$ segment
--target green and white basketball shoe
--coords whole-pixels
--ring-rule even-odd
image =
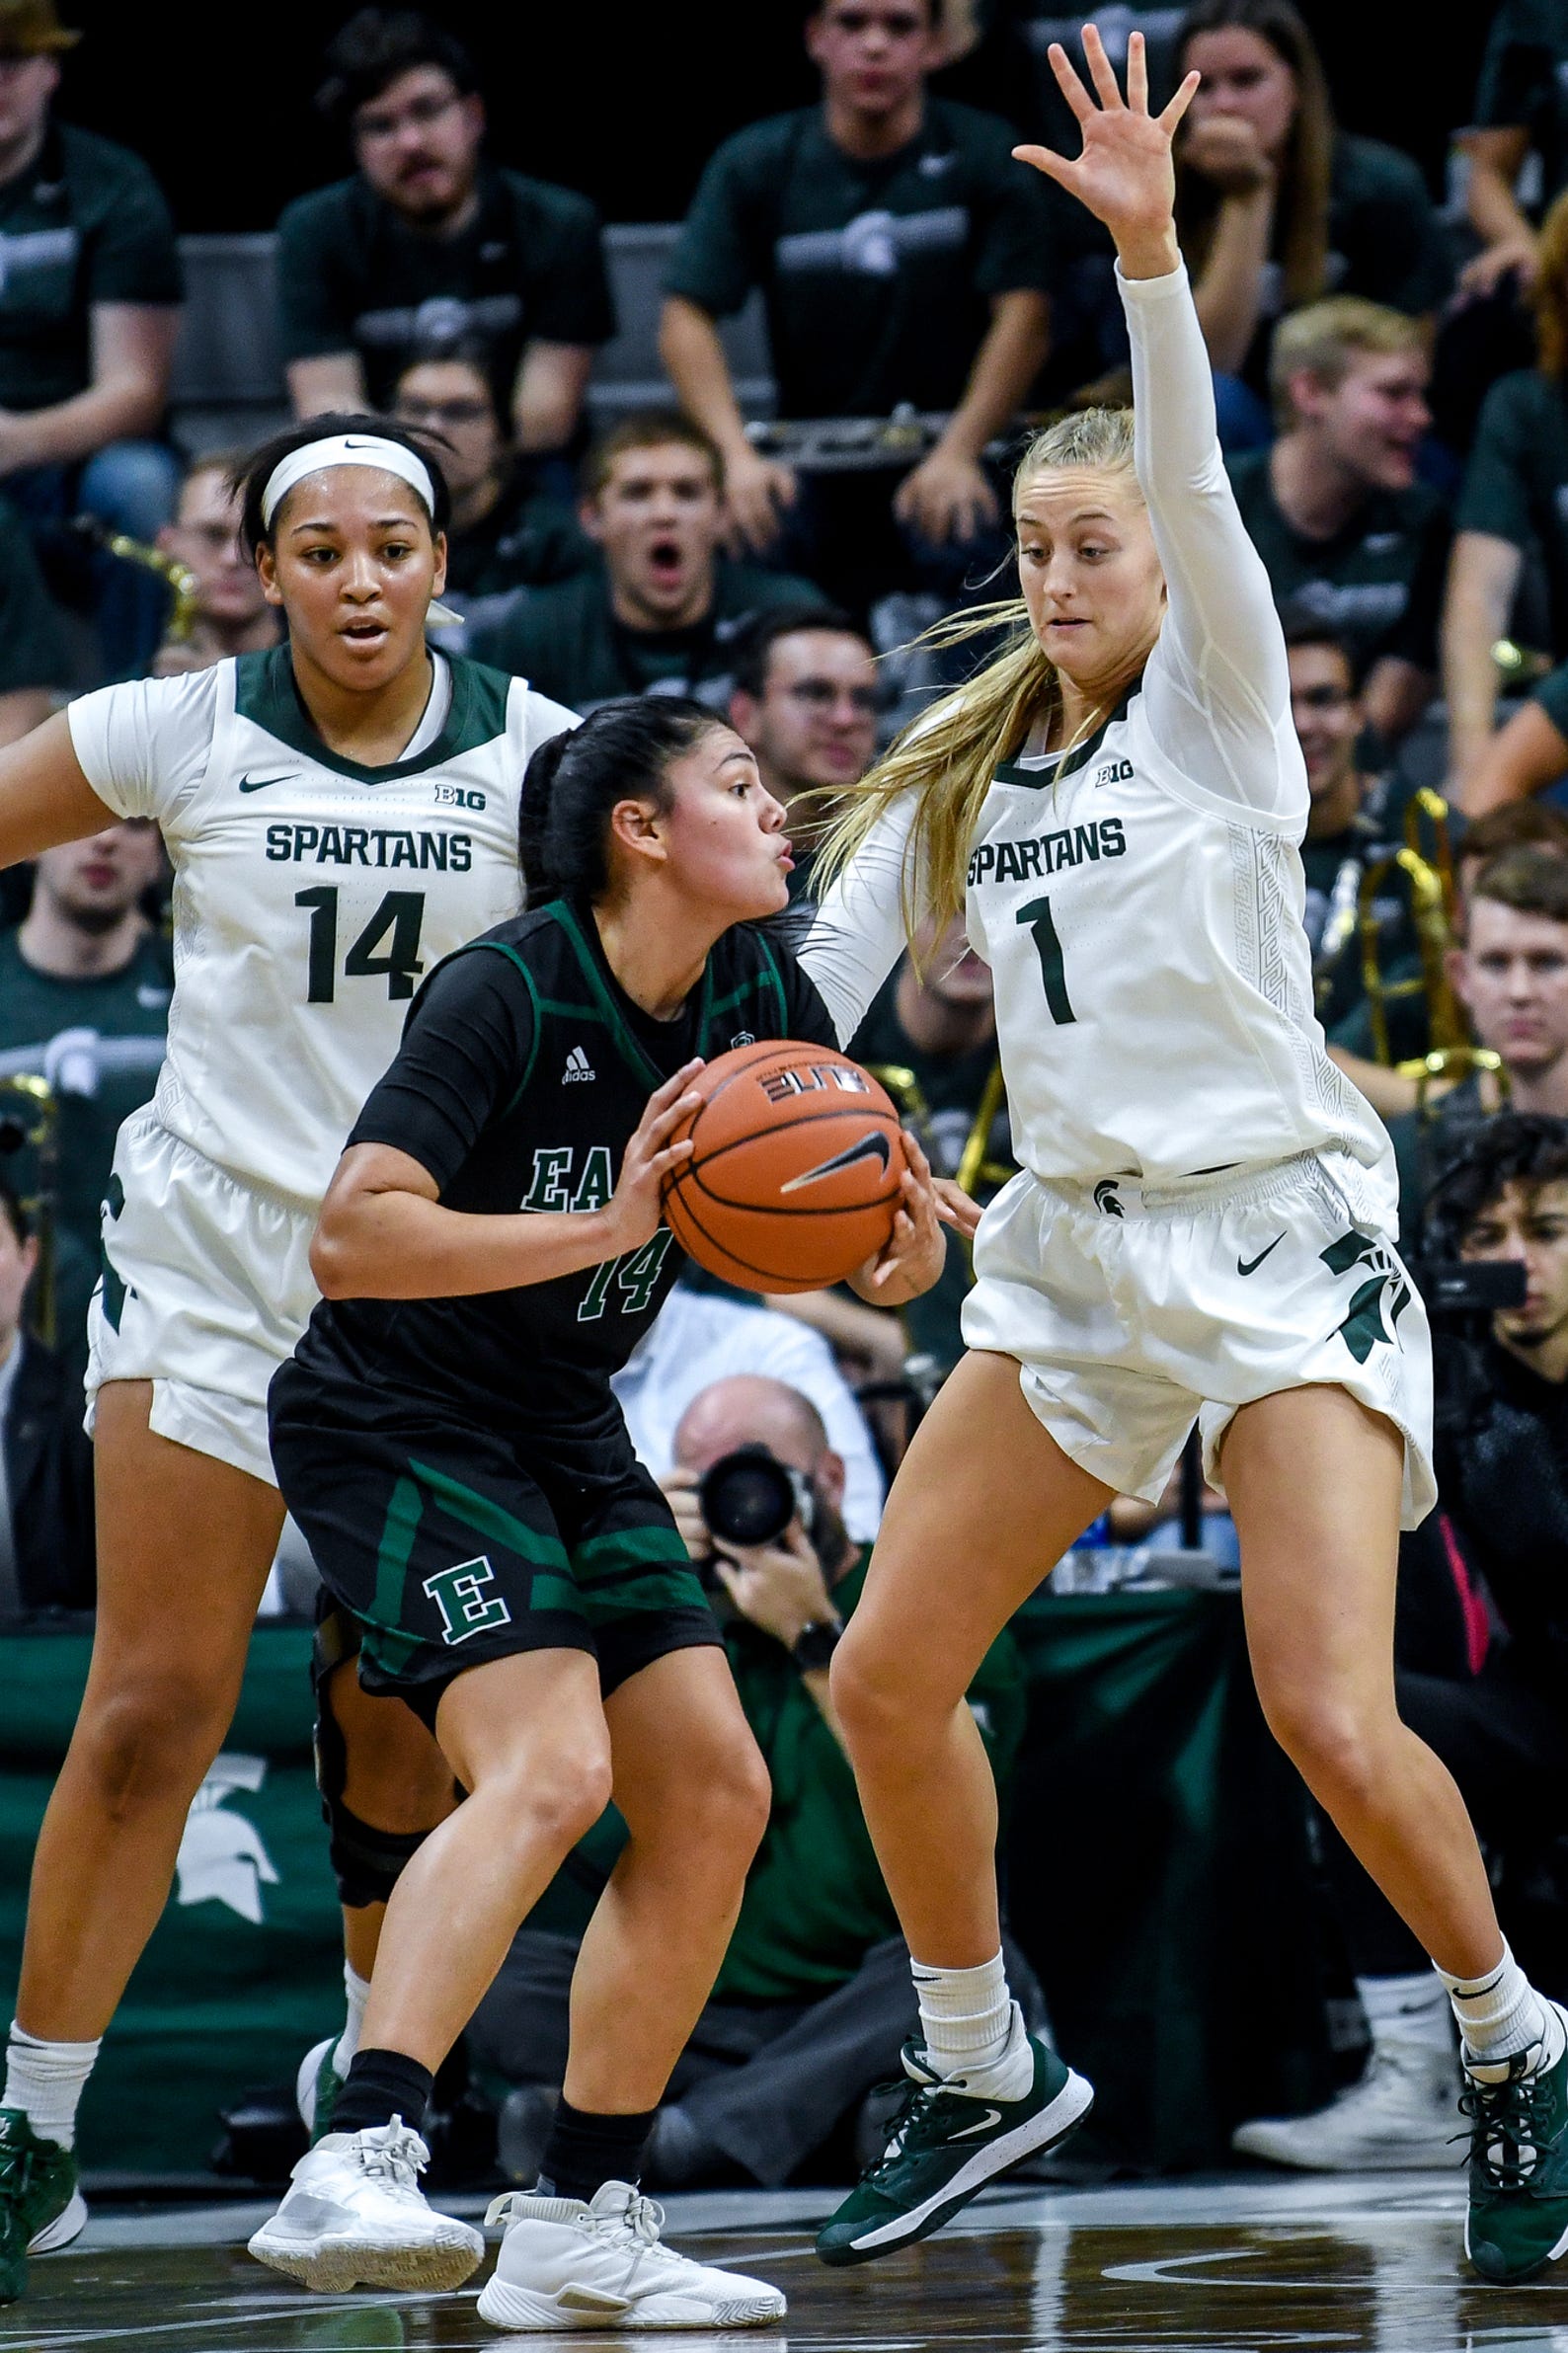
[[[328,2037],[309,2051],[300,2064],[296,2078],[296,2106],[313,2145],[332,2130],[332,2114],[344,2080],[336,2067],[339,2036]]]
[[[0,2107],[0,2303],[14,2301],[24,2293],[27,2254],[56,2250],[74,2239],[87,2222],[87,2208],[78,2186],[78,2168],[75,2154],[55,2141],[36,2135],[24,2110]]]
[[[1529,2279],[1568,2251],[1568,2011],[1552,2003],[1566,2038],[1554,2065],[1525,2074],[1529,2054],[1516,2058],[1502,2081],[1482,2081],[1467,2070],[1459,2106],[1471,2121],[1465,2250],[1474,2268],[1489,2282],[1509,2284]]]
[[[903,2047],[902,2064],[911,2084],[893,2122],[886,2150],[819,2234],[816,2252],[829,2265],[866,2262],[937,2231],[979,2191],[1021,2160],[1058,2145],[1085,2119],[1093,2103],[1093,2089],[1038,2038],[1028,2037],[1034,2060],[1033,2083],[1024,2097],[1003,2101],[970,2089],[968,2078],[940,2078],[930,2069],[921,2046],[912,2040]]]

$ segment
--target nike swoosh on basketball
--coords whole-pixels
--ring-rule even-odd
[[[1283,1230],[1256,1258],[1249,1262],[1243,1262],[1238,1256],[1237,1265],[1238,1276],[1246,1277],[1252,1275],[1263,1262],[1287,1236]]]
[[[868,1135],[829,1159],[786,1182],[780,1189],[781,1194],[788,1195],[851,1166],[860,1160],[874,1157],[878,1158],[885,1172],[891,1163],[891,1147],[887,1136],[879,1131]]]
[[[291,780],[297,772],[284,772],[277,775],[262,778],[255,778],[248,774],[242,776],[239,782],[239,790],[243,793],[253,792],[282,782]]]

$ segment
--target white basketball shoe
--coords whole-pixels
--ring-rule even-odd
[[[1451,2052],[1420,2045],[1389,2043],[1375,2046],[1364,2076],[1321,2110],[1291,2119],[1258,2119],[1236,2128],[1230,2144],[1236,2152],[1278,2164],[1311,2170],[1344,2171],[1455,2168],[1462,2154],[1458,2116],[1458,2062]]]
[[[422,2137],[395,2118],[388,2126],[325,2135],[292,2169],[291,2184],[274,2215],[249,2240],[249,2251],[261,2262],[319,2292],[342,2293],[358,2286],[414,2290],[443,2290],[458,2287],[483,2259],[484,2239],[478,2230],[431,2209],[417,2183],[430,2158]]]
[[[663,2209],[624,2182],[602,2184],[591,2201],[510,2192],[493,2201],[485,2220],[508,2224],[495,2272],[478,2299],[478,2315],[489,2324],[527,2331],[733,2328],[778,2321],[788,2311],[784,2294],[763,2282],[697,2263],[662,2243]]]

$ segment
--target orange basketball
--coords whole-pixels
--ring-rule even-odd
[[[710,1060],[691,1082],[704,1100],[674,1137],[691,1137],[695,1149],[665,1184],[664,1215],[678,1243],[702,1268],[744,1289],[767,1293],[809,1291],[839,1282],[885,1245],[891,1234],[904,1161],[899,1114],[879,1083],[841,1053],[796,1041],[774,1041],[738,1047]]]

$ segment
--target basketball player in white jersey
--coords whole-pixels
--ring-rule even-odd
[[[1158,1497],[1195,1419],[1239,1529],[1248,1641],[1266,1716],[1317,1798],[1435,1961],[1460,2022],[1472,2126],[1467,2251],[1486,2278],[1525,2278],[1568,2245],[1568,2078],[1563,2012],[1534,1993],[1503,1943],[1474,1835],[1449,1772],[1396,1717],[1391,1634],[1398,1533],[1432,1508],[1430,1342],[1423,1310],[1396,1256],[1392,1156],[1378,1122],[1329,1064],[1312,1008],[1299,855],[1308,792],[1291,719],[1284,636],[1220,463],[1208,359],[1173,229],[1170,143],[1198,77],[1151,118],[1141,36],[1132,36],[1126,104],[1092,26],[1082,36],[1098,106],[1056,46],[1052,62],[1084,136],[1079,159],[1020,149],[1111,228],[1132,344],[1136,412],[1072,416],[1034,442],[1014,487],[1024,607],[1013,647],[912,731],[863,784],[825,850],[832,886],[802,959],[846,1037],[920,917],[959,914],[994,974],[998,1035],[1020,1172],[979,1220],[965,1357],[921,1428],[894,1485],[864,1596],[833,1660],[833,1690],[871,1831],[913,1959],[922,2032],[904,2055],[910,2090],[886,2151],[818,2239],[825,2260],[861,2262],[936,2229],[987,2179],[1073,2129],[1090,2089],[1026,2033],[1003,1977],[993,1863],[995,1791],[962,1695],[994,1633],[1116,1492]]]
[[[188,1806],[221,1745],[240,1687],[252,1622],[283,1522],[268,1447],[267,1384],[303,1330],[317,1296],[307,1253],[318,1208],[350,1127],[395,1052],[420,974],[517,907],[517,802],[528,754],[575,718],[517,681],[429,648],[426,615],[444,579],[447,493],[437,465],[413,437],[363,417],[295,428],[260,452],[245,480],[243,535],[289,632],[285,644],[191,674],[91,693],[0,757],[0,865],[100,829],[110,814],[157,821],[174,867],[175,985],[166,1060],[153,1102],[121,1130],[105,1211],[103,1279],[91,1315],[88,1396],[97,1466],[99,1603],[93,1659],[80,1716],[39,1836],[0,2128],[0,2300],[21,2293],[25,2252],[65,2244],[85,2220],[73,2152],[75,2108],[104,2032],[166,1900]]]

